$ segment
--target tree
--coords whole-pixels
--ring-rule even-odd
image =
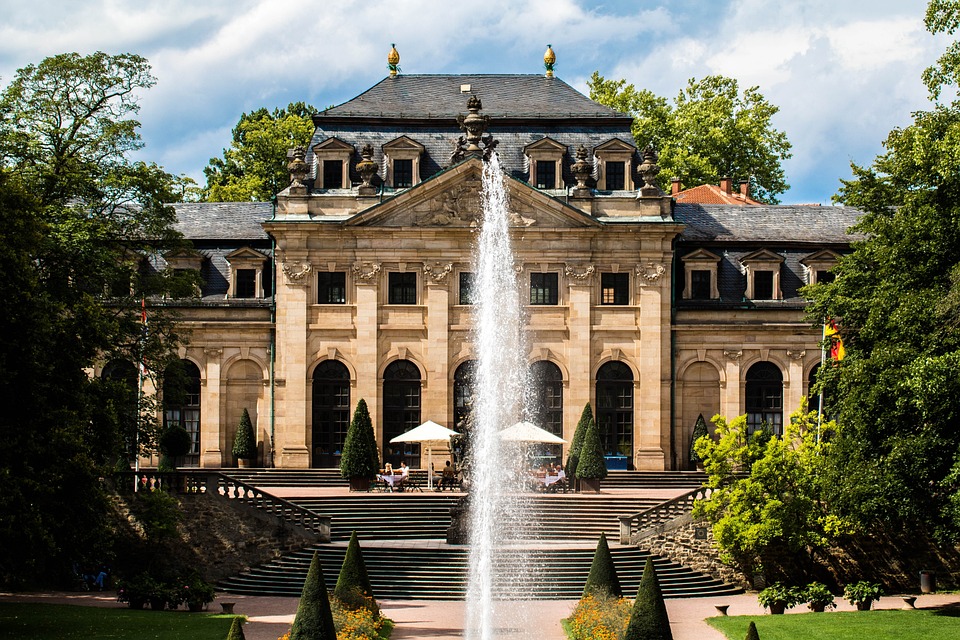
[[[694,464],[702,462],[702,459],[697,452],[695,445],[698,440],[703,437],[708,436],[708,430],[702,414],[699,414],[694,427],[691,437],[691,441],[689,457],[689,461]]]
[[[588,82],[591,99],[634,117],[632,131],[639,149],[652,143],[659,153],[661,188],[668,190],[671,177],[679,177],[685,187],[716,183],[722,177],[750,179],[752,197],[763,202],[778,204],[777,196],[789,189],[781,163],[791,157],[791,145],[785,133],[774,128],[772,118],[780,109],[766,100],[757,87],[750,87],[741,92],[737,80],[721,76],[708,76],[700,80],[692,79],[671,103],[647,90],[639,90],[624,80],[608,80],[595,71]]]
[[[119,359],[134,368],[142,361],[149,371],[162,371],[178,339],[168,315],[151,310],[150,332],[144,335],[140,303],[145,297],[170,291],[171,278],[141,270],[141,257],[177,246],[180,237],[173,230],[174,212],[163,204],[175,199],[175,178],[156,165],[129,160],[128,154],[141,146],[135,115],[139,93],[154,84],[146,60],[135,55],[94,55],[60,54],[19,70],[0,95],[0,193],[3,283],[9,310],[0,321],[2,335],[17,336],[0,347],[5,374],[0,382],[0,397],[19,409],[0,418],[5,445],[0,455],[0,506],[5,516],[0,532],[0,582],[45,581],[58,573],[69,574],[72,562],[102,561],[109,538],[104,532],[105,496],[100,478],[111,470],[120,456],[129,459],[135,443],[154,448],[158,429],[151,401],[130,403],[137,396],[121,382],[89,377],[97,364]]]
[[[596,426],[591,416],[588,424],[579,461],[577,465],[576,475],[578,479],[604,479],[607,474],[603,447]]]
[[[844,427],[832,443],[837,452],[835,467],[829,469],[828,500],[838,512],[854,518],[861,524],[908,522],[935,532],[943,540],[960,540],[960,433],[955,426],[960,415],[960,380],[955,373],[960,360],[960,162],[960,101],[940,102],[942,88],[957,85],[960,46],[956,41],[924,75],[934,101],[928,111],[915,111],[911,125],[891,131],[884,144],[886,150],[867,167],[852,165],[853,178],[843,181],[835,200],[865,211],[855,230],[863,236],[834,269],[835,281],[807,288],[803,294],[812,300],[808,317],[817,324],[830,317],[838,324],[847,351],[844,361],[820,369],[821,382],[834,398],[826,410]],[[934,0],[927,9],[927,27],[930,32],[953,34],[960,23],[960,1]]]
[[[236,437],[233,444],[232,453],[236,458],[249,460],[255,458],[257,454],[256,436],[254,430],[247,408],[244,408],[237,430]]]
[[[290,640],[336,640],[336,633],[329,598],[323,576],[323,572],[318,553],[315,552],[310,565],[290,633]]]
[[[363,598],[373,599],[374,595],[355,530],[351,535],[334,591],[333,595],[349,606],[354,604],[365,605]]]
[[[613,559],[606,538],[605,533],[601,532],[583,592],[583,597],[595,591],[601,591],[605,596],[619,598],[623,596],[621,586]]]
[[[246,640],[243,630],[243,618],[239,616],[233,618],[230,629],[228,633],[227,640]]]
[[[652,560],[648,558],[646,562],[634,604],[623,640],[672,640],[672,633],[663,597]]]
[[[285,109],[277,108],[270,112],[264,107],[242,115],[232,132],[231,148],[223,150],[223,158],[211,158],[204,172],[208,181],[203,195],[207,201],[268,201],[290,184],[287,153],[289,149],[299,146],[307,147],[314,130],[312,115],[317,109],[302,102],[288,104]]]
[[[342,477],[350,479],[360,478],[365,479],[371,479],[375,477],[379,469],[379,455],[371,421],[365,400],[361,398],[358,402],[345,439],[340,464]]]
[[[744,640],[760,640],[756,625],[754,621],[750,621],[747,633]]]
[[[572,479],[576,478],[576,471],[583,445],[583,441],[589,424],[593,419],[592,409],[589,401],[584,407],[576,427],[569,451],[565,471],[566,476]]]

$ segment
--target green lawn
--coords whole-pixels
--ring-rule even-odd
[[[731,640],[744,640],[751,620],[755,622],[761,640],[953,640],[960,637],[960,610],[946,609],[942,610],[889,610],[858,612],[809,613],[799,614],[750,616],[713,617],[706,620],[710,625],[724,633]]]
[[[205,613],[190,613],[186,611],[137,611],[133,610],[49,604],[0,603],[0,640],[118,640],[139,639],[162,640],[225,640],[234,616],[217,615]]]

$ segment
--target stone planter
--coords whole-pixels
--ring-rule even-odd
[[[254,465],[252,460],[250,459],[238,458],[238,468],[244,469],[248,468],[252,468]]]
[[[825,610],[826,604],[822,603],[811,603],[808,605],[812,612],[824,612]]]
[[[585,492],[600,493],[600,486],[601,480],[598,478],[582,478],[579,480],[581,492]]]
[[[204,607],[204,603],[188,603],[188,608],[190,612],[201,612]]]
[[[770,603],[769,608],[771,614],[776,615],[781,615],[785,613],[786,605],[782,602],[773,602],[775,603]]]
[[[350,491],[365,492],[370,491],[371,482],[370,478],[349,478],[349,487]]]

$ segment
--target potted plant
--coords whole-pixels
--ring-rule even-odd
[[[209,603],[213,601],[215,594],[214,587],[203,579],[200,575],[194,572],[186,579],[181,581],[181,593],[186,604],[190,612],[199,612]]]
[[[786,586],[779,582],[777,582],[760,591],[758,595],[758,603],[765,608],[769,608],[771,614],[783,614],[787,608],[791,608],[803,600],[803,593],[799,590],[795,588]]]
[[[818,582],[814,582],[807,585],[803,593],[803,599],[807,601],[810,609],[815,612],[824,612],[827,608],[832,609],[836,607],[834,595],[831,592],[824,584]]]
[[[130,578],[122,578],[117,580],[117,596],[118,602],[125,603],[132,609],[143,609],[146,603],[149,601],[155,590],[155,583],[147,574],[142,573]]]
[[[870,609],[874,600],[879,600],[882,594],[882,590],[879,584],[872,583],[865,581],[859,581],[859,582],[847,585],[844,590],[844,598],[857,608],[860,611],[865,611]]]
[[[379,469],[379,457],[371,420],[365,400],[361,398],[358,402],[344,442],[340,464],[341,476],[350,480],[350,491],[369,491],[371,480],[375,477]]]
[[[599,493],[601,480],[607,476],[607,471],[601,441],[594,421],[591,417],[587,427],[582,448],[576,470],[576,476],[580,482],[581,490]]]
[[[237,430],[232,449],[233,455],[237,458],[239,467],[242,468],[253,466],[252,460],[257,456],[257,448],[256,437],[252,423],[247,408],[244,408]]]

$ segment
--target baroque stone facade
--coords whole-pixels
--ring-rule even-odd
[[[678,203],[648,182],[656,172],[656,153],[635,148],[628,117],[589,100],[558,78],[537,76],[417,76],[392,75],[353,100],[315,115],[316,131],[308,149],[291,152],[291,186],[278,195],[276,205],[257,203],[177,204],[180,229],[192,243],[205,286],[198,300],[166,302],[180,311],[190,342],[181,354],[196,384],[186,406],[166,406],[165,419],[184,423],[195,436],[192,462],[207,467],[232,466],[231,445],[244,407],[258,426],[261,465],[283,467],[335,466],[354,405],[366,399],[385,460],[422,464],[416,447],[394,448],[388,440],[428,419],[455,428],[469,409],[472,360],[472,254],[479,222],[482,155],[495,149],[507,177],[516,257],[512,265],[525,300],[526,333],[533,384],[530,419],[569,440],[585,403],[594,407],[611,464],[642,470],[688,469],[691,432],[698,416],[750,414],[751,425],[778,428],[806,394],[820,357],[820,330],[805,320],[799,288],[824,277],[850,240],[845,234],[858,212],[840,207],[707,205]],[[486,130],[465,140],[457,122],[486,117]]]

